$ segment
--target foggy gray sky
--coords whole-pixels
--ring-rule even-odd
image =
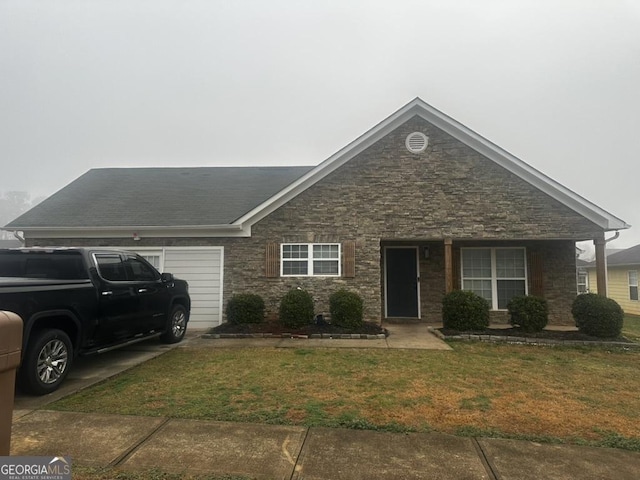
[[[618,249],[640,243],[640,0],[606,0],[332,1],[272,0],[268,1],[70,0],[42,1],[0,0],[0,191],[25,190],[34,197],[52,194],[94,166],[316,165],[417,96],[634,227],[610,245]]]

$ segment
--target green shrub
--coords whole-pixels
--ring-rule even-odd
[[[604,338],[616,337],[620,335],[623,325],[624,313],[620,306],[613,300],[597,294],[588,294],[580,294],[574,301],[572,307],[572,314],[577,326],[583,333],[594,336]]]
[[[263,322],[265,313],[265,304],[262,298],[256,294],[239,294],[232,297],[227,304],[226,311],[227,320],[233,324],[250,324]]]
[[[296,328],[312,323],[314,316],[314,306],[312,297],[307,291],[300,289],[292,289],[283,297],[280,304],[279,317],[282,324],[287,327]]]
[[[335,325],[347,328],[357,328],[363,324],[363,299],[356,293],[342,289],[335,292],[331,295],[329,300],[330,304],[331,323]]]
[[[464,331],[482,330],[489,326],[489,315],[490,305],[486,300],[473,292],[468,291],[458,290],[445,295],[443,299],[443,326],[450,329]]]
[[[518,326],[527,332],[538,332],[543,330],[546,326],[548,322],[548,305],[545,299],[533,296],[516,296],[511,299],[507,306],[510,318],[510,324]]]

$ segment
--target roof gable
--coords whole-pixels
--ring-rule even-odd
[[[303,191],[313,185],[413,117],[418,116],[517,176],[592,222],[605,231],[629,228],[629,225],[550,178],[491,142],[420,99],[416,98],[327,159],[312,170],[305,174],[259,206],[244,215],[236,222],[253,224],[265,217]]]

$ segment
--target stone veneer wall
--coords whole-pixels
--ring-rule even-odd
[[[490,247],[499,242],[539,249],[544,254],[545,294],[549,302],[553,323],[568,323],[567,311],[575,294],[575,256],[573,239],[595,238],[603,233],[599,227],[420,118],[414,117],[316,184],[254,225],[251,238],[143,238],[138,243],[128,239],[108,239],[30,240],[29,244],[152,246],[214,245],[225,247],[224,284],[225,301],[237,293],[254,292],[264,296],[269,316],[276,315],[281,296],[290,288],[301,287],[310,291],[316,301],[317,313],[328,313],[328,296],[340,287],[356,291],[365,299],[365,319],[379,321],[384,315],[381,245],[388,242],[430,246],[430,259],[421,258],[421,306],[424,320],[439,321],[441,299],[444,292],[444,238],[453,238],[455,248],[460,242],[471,241]],[[299,242],[310,243],[356,241],[356,278],[314,277],[265,278],[265,248],[268,243]],[[411,154],[404,145],[406,135],[419,130],[429,136],[429,147],[421,154]]]

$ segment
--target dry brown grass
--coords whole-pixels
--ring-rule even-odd
[[[640,440],[640,351],[611,351],[593,348],[579,349],[463,343],[453,343],[454,351],[303,349],[251,349],[179,348],[122,375],[56,404],[55,408],[88,411],[224,420],[370,428],[402,428],[456,433],[469,428],[483,432],[498,432],[506,436],[553,437],[568,440],[599,441],[612,434]]]

